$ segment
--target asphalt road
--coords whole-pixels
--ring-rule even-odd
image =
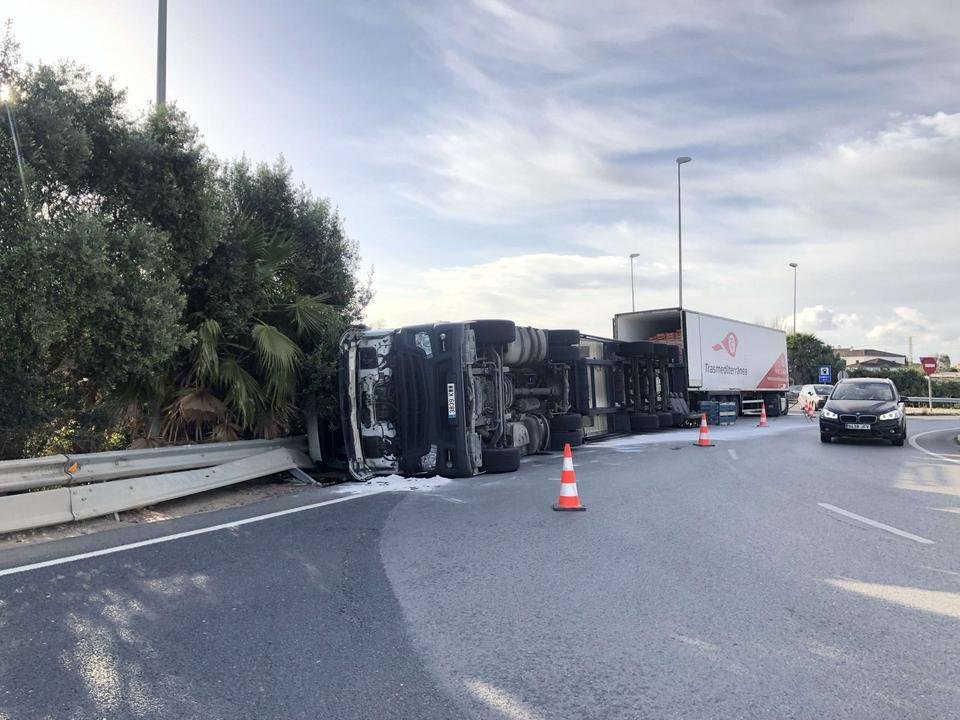
[[[450,482],[436,489],[380,494],[116,553],[5,575],[6,569],[247,517],[333,496],[325,490],[255,506],[12,551],[0,555],[0,718],[513,718],[960,718],[960,448],[956,420],[909,420],[914,445],[819,444],[815,426],[792,416],[759,431],[748,421],[712,432],[716,448],[694,448],[695,430],[632,438],[577,450],[574,463],[586,513],[551,512],[558,489],[560,462],[556,455],[530,459],[517,474]]]

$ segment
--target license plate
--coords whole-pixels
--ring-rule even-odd
[[[448,419],[456,419],[456,404],[455,383],[447,383],[447,397]]]
[[[850,430],[871,430],[871,424],[854,423],[845,423],[845,429]]]

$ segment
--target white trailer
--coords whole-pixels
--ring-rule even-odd
[[[759,412],[761,400],[766,406],[768,415],[776,416],[787,412],[786,391],[789,383],[785,331],[679,308],[668,308],[617,314],[613,320],[613,335],[620,341],[638,341],[649,340],[675,343],[682,348],[690,404],[694,409],[701,399],[737,401],[740,412]]]

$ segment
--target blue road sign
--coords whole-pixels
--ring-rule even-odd
[[[831,366],[819,366],[818,383],[828,384],[832,383],[832,370]]]

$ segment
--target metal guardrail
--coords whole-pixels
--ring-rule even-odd
[[[901,399],[910,403],[926,403],[939,404],[956,405],[960,406],[960,398],[943,398],[937,397],[931,398],[924,396],[901,396]]]
[[[0,532],[9,532],[95,517],[146,506],[160,502],[241,482],[263,476],[312,466],[310,459],[301,451],[285,447],[276,447],[272,449],[260,449],[249,455],[211,467],[137,477],[0,496]]]
[[[15,492],[45,487],[57,487],[210,467],[281,448],[304,452],[308,446],[305,435],[275,440],[254,440],[141,449],[83,454],[60,455],[0,462],[0,493]]]

